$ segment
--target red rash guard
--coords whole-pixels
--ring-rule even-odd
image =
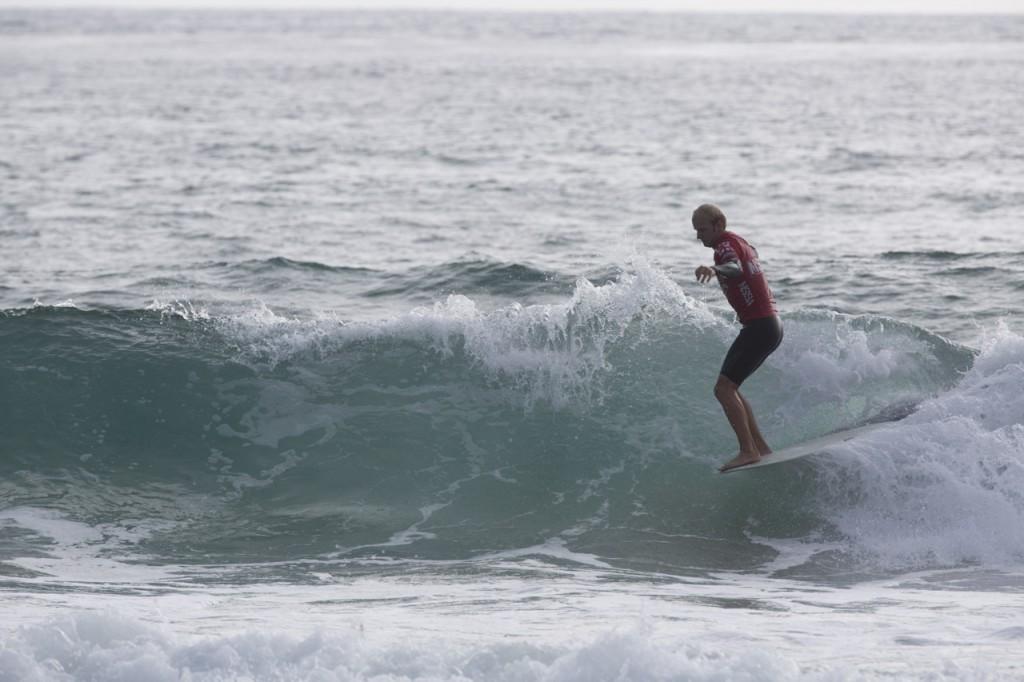
[[[731,262],[738,262],[741,268],[740,273],[731,277],[718,273],[717,277],[729,303],[736,312],[741,324],[746,324],[753,320],[777,315],[774,298],[761,268],[756,250],[741,237],[729,231],[724,231],[714,246],[714,261],[716,266]]]

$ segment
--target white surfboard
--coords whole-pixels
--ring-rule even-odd
[[[867,434],[881,430],[891,425],[894,421],[886,421],[878,423],[873,423],[830,434],[776,451],[755,463],[733,468],[721,473],[729,473],[754,469],[790,461],[814,454],[825,454],[833,451],[842,444]]]

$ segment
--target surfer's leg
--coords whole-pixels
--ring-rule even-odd
[[[756,447],[761,456],[770,454],[772,451],[762,434],[755,419],[753,411],[749,403],[741,393],[737,391],[745,409],[749,429]]]
[[[782,328],[778,317],[758,319],[744,326],[737,338],[729,349],[720,371],[719,385],[725,379],[732,387],[737,401],[742,408],[747,431],[751,435],[752,449],[760,455],[770,454],[771,450],[760,430],[750,405],[739,391],[740,385],[761,366],[764,361],[779,345],[782,339]],[[741,456],[744,451],[741,438]],[[719,388],[716,384],[716,396]],[[734,422],[730,416],[730,423]]]
[[[747,416],[747,410],[734,382],[724,375],[720,375],[715,386],[715,395],[722,407],[732,428],[736,434],[739,445],[739,454],[720,468],[721,471],[756,462],[760,460],[760,454],[756,443],[751,433],[750,426]]]

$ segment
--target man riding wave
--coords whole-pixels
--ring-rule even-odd
[[[721,405],[738,439],[739,453],[718,470],[724,471],[756,462],[772,452],[759,429],[750,405],[739,391],[740,386],[782,342],[783,331],[772,294],[759,261],[757,251],[740,236],[726,229],[727,221],[721,209],[712,204],[703,204],[693,212],[692,223],[698,239],[706,246],[714,249],[714,266],[698,266],[695,272],[696,280],[705,283],[716,277],[725,294],[727,300],[736,312],[742,329],[727,353],[714,389],[715,396]]]

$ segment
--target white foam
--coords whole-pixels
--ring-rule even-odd
[[[54,510],[26,507],[14,507],[0,511],[0,522],[5,522],[32,531],[53,541],[55,545],[65,547],[103,541],[103,533],[98,529],[83,523],[76,522],[65,519],[62,514]]]
[[[371,323],[348,323],[327,312],[306,320],[279,315],[262,304],[246,311],[216,318],[218,326],[241,347],[244,361],[277,364],[294,356],[335,354],[347,344],[373,340],[412,340],[445,357],[463,351],[482,372],[518,387],[529,402],[544,399],[560,407],[570,402],[600,400],[602,387],[598,377],[608,369],[608,346],[624,337],[632,324],[642,325],[656,314],[685,319],[698,326],[721,325],[721,319],[681,289],[664,273],[637,256],[616,281],[597,286],[580,277],[572,296],[566,303],[523,306],[517,303],[489,311],[480,310],[475,300],[455,293],[429,306],[416,308],[404,315]],[[177,306],[172,310],[186,316],[192,313]]]
[[[62,301],[51,303],[45,303],[35,298],[32,305],[33,308],[45,307],[50,308],[69,308],[83,310],[73,299],[69,298]]]
[[[208,309],[204,306],[198,303],[185,299],[176,299],[168,301],[162,301],[159,299],[154,299],[146,308],[147,310],[159,312],[162,318],[171,317],[177,317],[188,321],[209,320],[211,316]]]
[[[1024,558],[1024,400],[1024,340],[1004,329],[995,335],[960,383],[953,389],[923,403],[917,413],[883,431],[850,443],[851,456],[830,459],[828,466],[819,468],[822,513],[858,548],[886,566],[897,568],[977,562],[996,565],[1017,563]]]
[[[154,613],[151,599],[120,600],[134,615],[115,613],[106,606],[94,611],[71,611],[18,628],[0,642],[0,680],[48,682],[80,680],[131,682],[168,681],[289,680],[401,682],[567,682],[703,680],[847,680],[854,665],[857,679],[966,680],[1012,672],[1013,661],[999,653],[1020,634],[1008,628],[993,632],[989,617],[1007,614],[1009,606],[983,597],[976,604],[977,618],[961,612],[958,628],[937,625],[932,611],[941,605],[949,615],[948,599],[931,591],[901,594],[906,603],[894,602],[885,588],[811,592],[777,581],[733,587],[677,583],[631,590],[625,585],[575,576],[557,586],[503,581],[471,586],[410,584],[408,580],[358,586],[323,581],[288,594],[270,587],[246,589],[257,598],[247,606],[238,600],[176,597]],[[722,609],[721,599],[735,605]]]
[[[419,680],[486,681],[498,682],[537,681],[593,682],[600,680],[775,680],[797,676],[799,667],[770,651],[725,652],[718,648],[658,639],[653,631],[641,627],[610,631],[579,642],[495,641],[472,644],[439,637],[408,636],[381,643],[369,639],[352,627],[300,636],[261,631],[203,638],[178,636],[164,629],[110,613],[81,613],[39,626],[24,628],[0,650],[0,678],[28,681],[102,680],[132,682],[314,679],[322,682],[367,680],[390,682]]]
[[[565,539],[558,537],[549,539],[543,543],[527,547],[500,551],[484,555],[478,558],[483,561],[508,560],[538,556],[550,557],[561,561],[603,569],[611,569],[611,565],[603,561],[595,554],[574,551],[569,548]],[[580,533],[567,530],[563,535],[568,536]]]
[[[174,523],[155,519],[121,519],[116,523],[100,524],[93,526],[86,523],[68,520],[62,513],[55,510],[29,507],[14,507],[0,511],[0,525],[9,525],[31,531],[37,535],[48,539],[49,543],[42,547],[46,552],[46,556],[26,556],[8,561],[32,571],[59,576],[65,581],[101,582],[114,575],[119,579],[158,579],[168,575],[168,569],[132,563],[123,563],[107,556],[112,552],[131,551],[134,559],[141,558],[136,552],[137,543],[151,536],[153,532],[170,528]]]
[[[817,400],[843,399],[854,389],[864,384],[884,382],[891,395],[895,381],[914,377],[938,362],[929,346],[924,340],[912,338],[910,332],[894,324],[888,326],[882,318],[873,318],[869,321],[832,312],[817,319],[787,320],[784,342],[769,361],[784,374],[789,385]]]

